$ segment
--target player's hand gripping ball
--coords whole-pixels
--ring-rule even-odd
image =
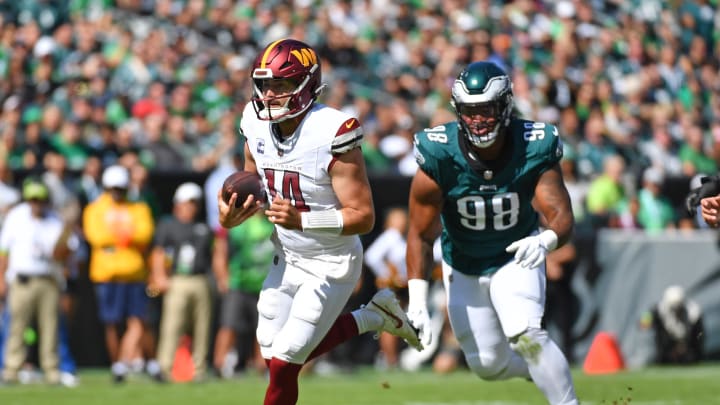
[[[256,201],[266,202],[266,194],[260,177],[256,172],[242,171],[237,171],[226,178],[222,187],[222,200],[228,203],[233,193],[237,193],[237,198],[235,204],[236,207],[240,207],[246,200],[249,195],[253,194]]]

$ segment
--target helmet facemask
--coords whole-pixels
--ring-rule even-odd
[[[301,115],[314,103],[324,87],[321,83],[321,71],[320,62],[314,50],[304,43],[293,39],[282,39],[269,45],[257,56],[252,70],[253,88],[252,104],[259,120],[277,123]],[[268,97],[268,90],[272,90],[272,94]]]
[[[509,125],[512,108],[512,96],[505,96],[500,100],[496,100],[484,103],[454,103],[459,123],[469,141],[475,146],[479,148],[486,148],[494,144],[500,133]]]
[[[322,90],[322,85],[312,93],[307,92],[306,88],[313,74],[306,75],[298,85],[296,78],[273,78],[271,69],[256,69],[253,73],[253,83],[254,91],[253,104],[259,119],[276,123],[298,116],[307,110]],[[275,95],[268,97],[265,96],[265,92],[268,88],[272,88]],[[277,101],[285,99],[284,103],[278,105]],[[312,72],[319,67],[319,65],[314,65]],[[282,91],[275,90],[280,88]],[[277,82],[285,82],[280,84]]]
[[[469,66],[455,81],[452,87],[452,104],[458,118],[458,122],[465,136],[472,145],[478,148],[488,148],[499,138],[510,124],[513,106],[512,86],[509,77],[492,64],[487,62],[477,62]]]

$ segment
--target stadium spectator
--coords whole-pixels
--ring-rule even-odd
[[[365,264],[374,274],[377,289],[390,288],[400,297],[402,302],[407,300],[407,275],[405,261],[407,224],[408,226],[407,210],[403,208],[393,208],[388,210],[385,216],[383,232],[369,245],[365,253]],[[396,368],[398,364],[399,347],[400,343],[398,337],[386,332],[382,332],[379,337],[380,352],[375,365],[381,368]]]
[[[0,297],[7,297],[9,322],[4,354],[3,381],[11,383],[18,382],[18,373],[25,360],[24,332],[34,318],[38,321],[40,364],[45,374],[45,379],[52,384],[60,383],[58,339],[60,304],[60,295],[64,281],[65,262],[79,242],[73,232],[75,223],[71,222],[65,223],[50,206],[50,190],[41,180],[27,178],[22,187],[22,196],[25,202],[18,205],[9,212],[0,235]]]
[[[546,257],[546,306],[543,320],[545,326],[562,351],[569,363],[574,362],[574,346],[573,327],[577,311],[576,298],[571,286],[575,267],[577,263],[577,249],[572,238],[568,243],[549,253]]]
[[[212,312],[212,299],[208,273],[216,266],[213,262],[213,231],[198,216],[202,199],[202,189],[196,183],[186,182],[177,187],[173,199],[173,215],[158,224],[152,244],[150,260],[152,288],[164,295],[163,300],[158,349],[158,358],[163,378],[171,378],[175,354],[181,338],[188,329],[192,339],[192,353],[194,369],[193,379],[201,382],[205,377],[208,351],[210,347],[210,324]]]
[[[140,162],[136,162],[129,167],[129,173],[128,200],[138,202],[143,202],[149,206],[154,220],[157,221],[161,216],[161,211],[159,197],[155,190],[152,187],[150,183],[149,172],[148,168]]]
[[[244,160],[244,143],[238,141],[239,145],[234,150],[230,160],[220,162],[208,175],[203,186],[205,194],[205,206],[207,221],[208,225],[216,231],[222,228],[219,222],[219,215],[215,192],[222,187],[223,183],[227,177],[236,171],[243,170]]]
[[[67,160],[64,155],[51,150],[46,153],[43,160],[44,166],[47,170],[42,174],[42,181],[50,188],[51,202],[54,209],[60,212],[64,210],[79,210],[78,189],[77,178],[70,173],[67,166]]]
[[[645,170],[642,177],[642,186],[637,195],[638,205],[637,220],[639,224],[646,232],[657,233],[663,230],[676,227],[676,217],[674,209],[668,200],[661,194],[664,175],[661,170],[655,167],[650,167]]]
[[[59,360],[58,369],[60,373],[59,378],[59,383],[64,386],[69,387],[75,387],[79,385],[79,379],[77,375],[77,364],[73,355],[70,349],[70,344],[68,326],[64,311],[64,308],[59,315],[58,322],[58,358]],[[22,384],[27,381],[35,380],[35,365],[30,361],[35,359],[31,356],[33,347],[28,345],[28,331],[32,331],[30,335],[35,332],[34,323],[30,323],[24,334],[23,344],[27,352],[27,356],[18,374],[18,378]],[[10,314],[8,308],[4,307],[0,313],[0,372],[4,367],[4,362],[5,346],[7,339],[8,330],[10,323]]]
[[[156,356],[162,308],[162,298],[156,292],[149,294],[146,316],[143,320],[145,325],[140,346],[135,353],[131,362],[131,371],[137,374],[144,370],[156,381],[164,382]],[[143,202],[149,206],[154,223],[158,221],[162,214],[160,206],[159,196],[150,184],[149,171],[143,164],[135,160],[130,164],[129,173],[129,185],[127,195],[127,200],[135,202]]]
[[[407,239],[408,317],[418,331],[424,345],[433,340],[427,303],[429,270],[432,265],[432,245],[442,231],[443,281],[446,291],[449,320],[471,370],[481,378],[493,381],[519,377],[532,379],[550,404],[578,404],[568,363],[559,347],[548,336],[541,324],[545,303],[545,259],[548,253],[569,242],[574,224],[569,195],[563,183],[559,163],[562,156],[562,144],[555,126],[543,123],[523,120],[513,116],[512,82],[502,69],[490,62],[480,61],[468,64],[452,85],[453,106],[457,113],[456,121],[416,133],[416,156],[419,168],[412,182],[409,201],[410,224]]]
[[[448,82],[471,60],[499,57],[511,72],[522,117],[560,124],[561,137],[576,148],[579,179],[590,181],[603,173],[596,154],[586,154],[585,148],[616,151],[626,159],[631,184],[640,184],[642,169],[650,163],[663,169],[668,185],[684,178],[679,156],[688,128],[700,127],[718,163],[720,98],[718,86],[716,8],[708,1],[672,2],[662,1],[637,7],[637,2],[573,2],[473,0],[466,2],[294,2],[292,7],[271,7],[269,2],[133,1],[3,2],[0,29],[0,115],[0,159],[6,162],[19,182],[29,170],[42,172],[44,155],[68,121],[78,121],[78,162],[85,152],[101,157],[103,168],[119,162],[130,168],[146,140],[139,137],[141,121],[131,113],[135,104],[151,95],[170,116],[183,116],[191,158],[177,163],[199,178],[214,169],[225,142],[218,142],[218,117],[228,114],[236,124],[253,87],[248,70],[260,44],[285,32],[314,46],[322,59],[326,75],[334,85],[326,100],[344,111],[353,108],[362,97],[366,112],[355,115],[367,130],[363,151],[372,176],[382,176],[392,170],[391,160],[375,147],[401,123],[392,106],[405,102],[414,120],[413,131],[452,120]],[[679,208],[682,189],[665,186],[662,192]],[[168,122],[165,144],[179,146]],[[563,125],[566,115],[577,124],[573,135]],[[655,130],[665,133],[655,142]],[[228,94],[225,78],[232,84]]]
[[[260,173],[268,193],[268,206],[264,213],[275,226],[276,253],[259,297],[257,339],[269,369],[270,379],[265,398],[265,405],[295,404],[298,399],[298,376],[304,363],[359,334],[372,330],[383,330],[400,335],[412,345],[420,348],[416,333],[410,326],[393,293],[389,290],[380,290],[366,306],[349,314],[340,315],[361,275],[362,263],[362,247],[358,234],[370,232],[374,223],[373,201],[360,148],[363,132],[357,118],[315,102],[323,87],[320,60],[311,46],[297,40],[283,39],[268,44],[256,57],[252,72],[255,88],[252,101],[245,106],[241,128],[246,138],[244,170]],[[220,222],[226,228],[237,226],[262,208],[250,195],[236,208],[237,193],[225,202],[217,190]]]
[[[19,202],[21,201],[21,196],[19,190],[13,186],[13,173],[8,166],[6,161],[0,159],[0,229],[2,229],[2,225],[5,217],[10,209]]]
[[[230,229],[221,228],[216,235],[214,254],[218,257],[214,260],[213,267],[222,301],[219,318],[219,327],[215,340],[214,364],[221,377],[228,378],[234,374],[235,368],[239,366],[241,370],[251,367],[261,372],[266,368],[255,337],[258,322],[257,303],[260,292],[275,253],[271,237],[274,227],[260,211],[242,223]]]
[[[85,166],[78,180],[78,188],[77,193],[80,204],[83,208],[88,204],[96,199],[102,192],[101,176],[102,174],[102,162],[100,158],[96,156],[89,156]]]
[[[686,176],[691,177],[699,173],[715,173],[717,170],[717,162],[711,157],[710,150],[710,144],[706,143],[705,135],[701,127],[697,125],[691,125],[685,132],[685,141],[679,149],[678,154],[679,158],[683,164],[683,172]]]
[[[145,258],[154,230],[154,225],[149,206],[143,202],[130,202],[127,198],[129,183],[129,174],[127,168],[120,166],[110,166],[103,172],[102,183],[105,191],[94,201],[87,206],[83,213],[83,231],[91,249],[89,271],[90,280],[94,283],[97,296],[99,317],[104,326],[106,347],[112,366],[111,371],[115,382],[124,382],[129,371],[130,363],[137,353],[143,332],[148,302],[146,291],[146,281],[148,274],[148,267]],[[119,335],[124,323],[124,334]]]
[[[685,364],[696,363],[702,360],[704,355],[704,343],[705,339],[702,308],[694,301],[686,297],[685,289],[677,285],[673,285],[666,288],[661,299],[644,318],[643,326],[651,328],[654,334],[655,344],[655,353],[657,364]]]
[[[610,155],[605,158],[603,165],[604,169],[602,175],[596,177],[590,184],[586,197],[587,211],[590,216],[591,222],[595,227],[605,227],[609,225],[611,220],[618,215],[621,206],[626,198],[626,191],[623,182],[623,176],[625,169],[625,163],[623,158],[618,155]]]

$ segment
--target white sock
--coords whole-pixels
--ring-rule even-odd
[[[156,359],[152,359],[147,361],[146,365],[146,369],[147,373],[153,376],[158,374],[162,371],[161,370],[160,366]]]
[[[360,335],[366,332],[371,331],[379,330],[382,326],[384,322],[383,318],[381,316],[374,312],[365,308],[361,308],[356,310],[351,313],[355,319],[358,329]]]
[[[112,364],[111,369],[112,373],[116,375],[126,375],[129,371],[128,365],[124,362],[119,361]]]

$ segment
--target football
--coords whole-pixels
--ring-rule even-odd
[[[266,202],[264,188],[261,179],[257,173],[246,171],[237,171],[226,178],[222,187],[222,200],[228,203],[233,193],[237,193],[236,207],[241,207],[249,195],[254,195],[255,200],[258,200],[262,202]]]

